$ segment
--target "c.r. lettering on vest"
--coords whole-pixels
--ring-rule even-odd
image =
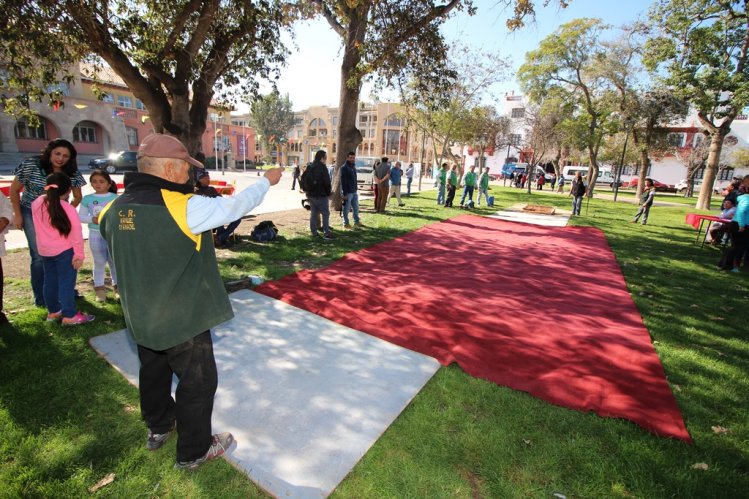
[[[135,214],[133,209],[129,209],[127,210],[121,210],[118,212],[119,220],[119,224],[118,228],[122,231],[135,231],[135,220],[134,222]]]

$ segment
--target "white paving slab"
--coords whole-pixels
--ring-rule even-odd
[[[559,215],[561,214],[550,215],[510,210],[503,210],[489,216],[487,217],[514,222],[519,222],[547,226],[554,226],[563,227],[567,225],[569,219],[569,215]]]
[[[440,364],[433,359],[337,324],[305,311],[248,290],[242,290],[230,295],[236,318],[213,329],[214,349],[220,379],[212,419],[215,431],[232,431],[238,444],[227,458],[261,487],[277,498],[326,498],[438,369]],[[139,364],[135,346],[126,329],[91,339],[91,345],[132,383],[137,385]]]

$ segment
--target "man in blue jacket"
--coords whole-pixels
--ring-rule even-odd
[[[357,187],[357,174],[355,166],[355,153],[350,151],[347,155],[346,161],[340,170],[342,192],[345,204],[343,210],[344,228],[351,228],[349,220],[349,212],[353,211],[354,226],[358,227],[362,227],[359,217],[359,205]]]

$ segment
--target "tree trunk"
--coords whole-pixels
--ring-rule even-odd
[[[593,192],[597,181],[599,170],[599,166],[597,160],[597,148],[589,146],[588,148],[589,152],[590,168],[589,167],[586,180],[588,181],[587,197],[590,198],[593,196]]]
[[[345,48],[341,69],[338,136],[338,142],[332,187],[331,205],[336,210],[340,210],[342,203],[340,184],[340,167],[344,162],[349,151],[355,151],[362,141],[362,135],[356,125],[356,117],[358,110],[361,87],[361,79],[357,72],[357,68],[361,60],[360,49],[363,45],[367,26],[367,19],[370,6],[368,2],[363,2],[360,7],[351,11],[346,33]]]
[[[703,178],[702,185],[696,206],[697,209],[710,209],[710,205],[713,186],[718,172],[723,142],[725,136],[723,132],[722,126],[711,133],[711,140],[705,173]]]
[[[636,190],[636,199],[640,199],[643,192],[645,180],[647,177],[648,168],[650,164],[649,155],[647,149],[640,149],[640,169],[638,178],[638,182]]]

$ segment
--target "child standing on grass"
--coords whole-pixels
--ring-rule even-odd
[[[47,321],[56,321],[61,319],[64,326],[83,324],[94,320],[94,316],[81,313],[76,311],[74,288],[78,271],[84,261],[84,251],[82,229],[78,215],[74,207],[68,203],[67,198],[71,191],[71,180],[65,173],[59,172],[46,176],[45,195],[38,197],[32,204],[32,216],[36,231],[38,251],[43,261],[44,275],[43,293],[46,306],[48,310]]]
[[[106,302],[106,288],[104,284],[107,264],[109,268],[116,300],[118,298],[116,274],[106,242],[101,235],[99,230],[98,217],[103,208],[117,197],[117,185],[105,171],[96,169],[90,176],[90,185],[94,188],[94,192],[83,197],[79,210],[80,223],[88,223],[89,233],[89,243],[94,262],[93,275],[96,302]]]

